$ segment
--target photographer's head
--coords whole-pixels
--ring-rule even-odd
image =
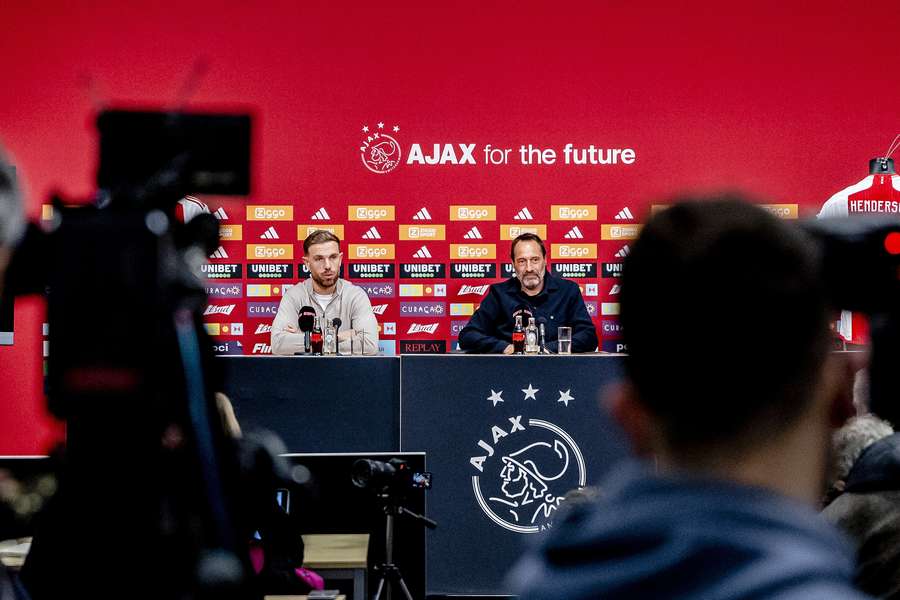
[[[828,309],[822,285],[816,245],[798,228],[739,198],[717,198],[702,202],[679,203],[651,218],[625,261],[622,281],[621,320],[629,354],[625,362],[629,383],[613,402],[615,412],[639,447],[655,453],[663,464],[728,474],[755,461],[760,453],[777,448],[785,465],[799,458],[790,453],[800,449],[808,454],[801,459],[814,470],[823,466],[830,421],[850,400],[848,395],[836,395],[836,376],[847,372],[840,368],[825,368],[829,348]],[[811,483],[798,474],[797,489],[787,492],[806,497]]]
[[[339,277],[342,258],[342,253],[339,246],[340,240],[336,235],[326,230],[314,230],[304,241],[304,262],[309,270],[316,292],[323,294],[332,293]]]
[[[525,233],[516,237],[512,242],[510,250],[510,256],[516,276],[520,283],[523,291],[529,295],[535,295],[541,292],[546,269],[546,250],[543,242],[540,237],[532,233]]]

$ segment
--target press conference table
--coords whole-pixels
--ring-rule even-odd
[[[532,356],[454,355],[374,357],[219,357],[226,369],[226,391],[243,428],[263,427],[278,433],[292,453],[426,452],[427,469],[434,473],[434,487],[426,493],[427,516],[438,521],[440,527],[427,533],[427,591],[479,594],[507,593],[502,578],[534,536],[552,527],[553,507],[535,512],[533,503],[527,511],[509,509],[510,471],[516,465],[541,463],[547,476],[547,497],[560,497],[571,488],[596,484],[616,461],[627,455],[623,435],[599,406],[600,389],[619,378],[623,356],[601,354]]]

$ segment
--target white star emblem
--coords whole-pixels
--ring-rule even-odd
[[[563,402],[567,408],[569,400],[574,400],[574,397],[570,395],[570,388],[564,392],[560,390],[560,396],[557,402]]]
[[[376,134],[375,132],[373,136],[376,140],[377,139],[381,136],[380,135],[377,131]]]
[[[525,394],[524,400],[531,398],[537,400],[535,395],[539,390],[532,387],[530,382],[528,388],[520,390]]]
[[[399,126],[395,125],[393,128],[393,132],[399,132],[400,129]]]
[[[369,130],[368,126],[363,126],[362,131],[362,132],[367,133],[369,132]]]
[[[495,408],[498,402],[504,402],[501,396],[502,390],[500,392],[496,392],[491,388],[491,395],[486,399],[493,402],[493,405]]]
[[[379,122],[377,126],[378,126],[379,129],[383,129],[384,128],[384,124],[383,122]]]

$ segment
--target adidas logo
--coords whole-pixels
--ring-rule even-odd
[[[410,325],[407,333],[410,334],[421,333],[425,333],[433,335],[436,331],[439,325],[438,323],[423,325],[415,323]]]
[[[433,258],[430,252],[426,246],[423,246],[413,254],[413,258]]]
[[[630,253],[630,248],[626,243],[619,251],[615,253],[615,257],[619,258],[623,258],[627,257]]]
[[[225,259],[229,258],[229,256],[223,247],[219,246],[210,256],[210,258],[219,259]]]
[[[628,207],[626,206],[617,213],[615,217],[616,220],[633,220],[634,216]]]
[[[377,229],[373,226],[362,236],[362,239],[381,239],[381,236]]]
[[[488,291],[489,285],[485,284],[486,285],[475,286],[463,284],[460,289],[458,293],[459,296],[466,295],[484,295]]]
[[[532,215],[527,207],[523,207],[514,217],[514,220],[534,220]]]
[[[264,233],[260,235],[260,239],[279,239],[280,237],[274,227],[270,226]]]
[[[205,316],[217,314],[230,315],[235,307],[234,303],[229,305],[220,306],[212,305],[208,305],[203,313]]]
[[[620,293],[620,285],[618,284],[614,284],[611,288],[609,292],[609,295],[616,295]]]
[[[569,239],[583,239],[584,237],[578,226],[574,226],[571,230],[564,235],[564,238]]]
[[[474,226],[464,235],[464,239],[483,239],[482,235],[476,226]]]
[[[259,324],[255,333],[256,335],[263,334],[271,333],[272,327],[272,325],[263,324]]]
[[[428,208],[423,207],[413,216],[413,220],[431,220],[432,218],[430,214],[427,209]]]
[[[381,305],[376,305],[372,307],[373,313],[379,315],[384,315],[387,307],[387,304],[379,304]]]
[[[311,218],[313,220],[330,220],[330,217],[324,207],[319,209],[315,212]]]
[[[221,221],[228,220],[229,218],[227,214],[224,210],[224,208],[220,207],[213,214],[217,219]]]

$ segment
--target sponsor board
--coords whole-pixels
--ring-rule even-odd
[[[305,263],[298,263],[297,268],[297,279],[302,280],[308,279],[310,275],[310,271],[308,267]],[[344,277],[344,266],[342,263],[339,269],[339,277],[342,278]]]
[[[294,217],[293,214],[294,207],[291,205],[248,205],[246,208],[246,221],[292,221]]]
[[[504,262],[506,263],[501,263],[501,276],[504,278],[515,277],[515,270],[512,264],[508,262]]]
[[[349,258],[360,260],[393,260],[395,257],[395,244],[349,244]]]
[[[372,282],[360,282],[355,284],[362,289],[363,289],[369,298],[392,298],[396,296],[396,291],[394,282],[380,282],[376,283]]]
[[[392,205],[350,205],[348,208],[348,221],[395,221],[395,207]]]
[[[581,244],[556,244],[551,244],[551,259],[597,259],[597,243]]]
[[[597,283],[589,283],[585,285],[585,296],[591,297],[595,297],[599,295],[599,287]]]
[[[282,293],[281,286],[266,284],[247,284],[246,291],[246,297],[264,297],[277,296]]]
[[[266,335],[271,334],[272,325],[267,323],[259,323],[254,333],[256,335]]]
[[[400,225],[399,232],[399,239],[404,241],[413,240],[446,240],[446,226],[442,224],[436,225],[427,224],[425,225]]]
[[[396,322],[384,322],[383,325],[383,335],[396,336]]]
[[[431,285],[423,284],[400,284],[399,289],[399,297],[446,297],[446,284],[435,284]]]
[[[450,303],[450,316],[470,316],[474,314],[475,310],[475,303]]]
[[[496,263],[450,263],[451,278],[456,279],[465,279],[469,278],[474,279],[491,279],[496,278]]]
[[[442,340],[400,340],[400,354],[441,354],[446,353],[446,341]]]
[[[388,305],[386,304],[378,304],[376,305],[372,305],[372,309],[374,314],[377,315],[384,315],[387,309]]]
[[[225,224],[220,224],[219,231],[220,241],[241,241],[243,238],[243,225]]]
[[[243,285],[239,283],[231,283],[229,284],[209,284],[205,286],[206,293],[209,298],[238,298],[243,296]]]
[[[551,205],[551,221],[597,221],[597,205]]]
[[[462,260],[491,260],[496,259],[496,244],[450,244],[450,256],[451,260],[455,259]]]
[[[601,349],[603,352],[616,353],[627,353],[627,346],[625,342],[610,340],[612,341],[601,341]]]
[[[243,355],[243,347],[240,341],[234,340],[229,340],[227,341],[218,341],[213,344],[213,350],[216,355]]]
[[[261,343],[255,343],[252,350],[252,354],[271,354],[271,346],[268,344],[260,342]]]
[[[205,323],[204,327],[209,335],[214,336],[240,336],[244,334],[243,323]]]
[[[439,327],[440,323],[414,323],[409,323],[406,333],[408,335],[422,334],[425,335],[434,335],[437,331]]]
[[[452,320],[450,327],[450,335],[453,337],[458,337],[463,328],[468,324],[468,321],[460,320]]]
[[[762,204],[761,207],[766,210],[779,217],[785,219],[798,219],[799,211],[798,204]]]
[[[427,278],[442,279],[446,277],[446,268],[445,264],[439,263],[402,263],[400,266],[400,279],[418,279]]]
[[[293,279],[293,268],[291,263],[248,263],[247,268],[247,278],[252,279]]]
[[[349,277],[352,279],[394,279],[395,267],[394,263],[350,263],[348,268],[349,270]]]
[[[536,234],[543,240],[547,240],[547,226],[544,224],[504,224],[500,226],[500,240],[512,240],[521,235],[527,233]]]
[[[597,269],[596,263],[592,262],[588,263],[578,262],[580,263],[565,263],[555,262],[551,264],[551,270],[555,275],[566,278],[592,278],[596,277]]]
[[[305,240],[309,235],[318,230],[324,230],[332,233],[342,240],[345,240],[344,229],[344,225],[336,224],[305,224],[297,225],[297,239],[301,241]]]
[[[246,256],[247,260],[289,260],[294,258],[294,249],[293,244],[246,244]]]
[[[446,316],[446,305],[442,302],[400,302],[400,316],[418,316],[422,315],[429,316]]]
[[[598,316],[598,301],[585,301],[585,305],[588,313],[591,318]]]
[[[638,224],[601,224],[601,240],[625,240],[636,239],[640,232],[642,225]]]
[[[250,318],[271,318],[275,316],[280,302],[247,302],[247,316]]]
[[[605,278],[620,277],[622,273],[623,269],[623,263],[615,262],[617,263],[608,263],[604,262],[602,265],[602,277]]]
[[[614,339],[621,337],[622,329],[618,320],[605,320],[601,320],[601,334],[603,338]]]
[[[392,356],[396,355],[396,340],[379,340],[379,353],[385,356]]]
[[[492,221],[496,220],[496,205],[450,205],[450,221]]]

